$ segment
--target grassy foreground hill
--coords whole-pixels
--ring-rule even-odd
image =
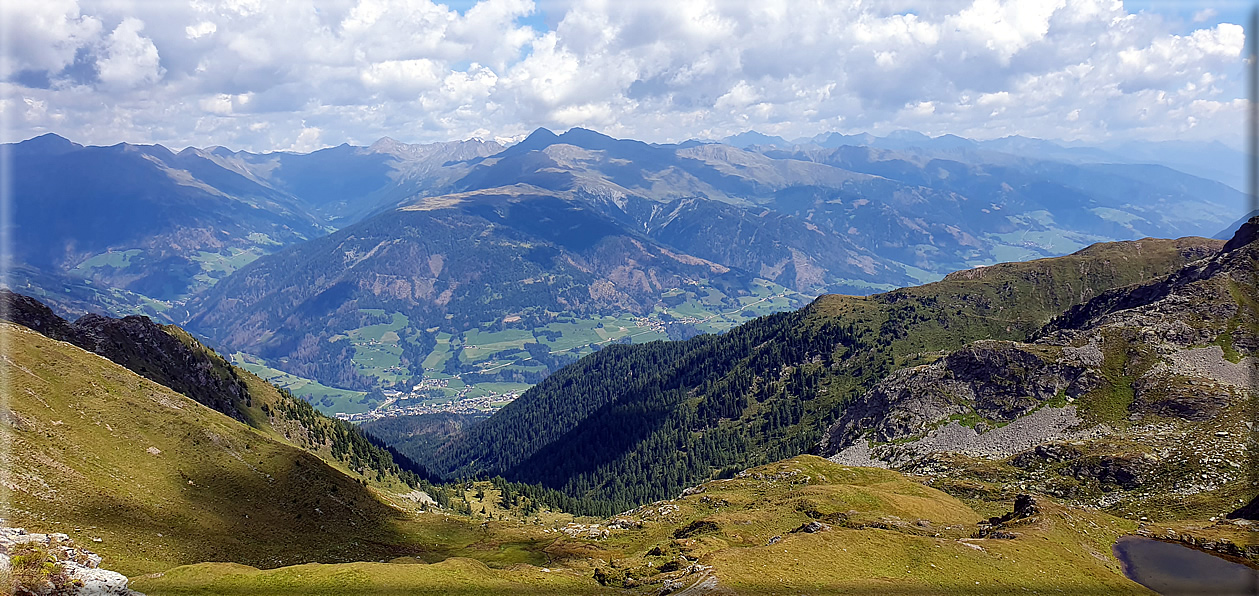
[[[450,561],[423,575],[430,584],[488,585],[500,590],[532,582],[564,589],[576,576],[514,569],[518,564],[547,564],[541,526],[526,532],[509,526],[490,533],[469,516],[421,511],[441,508],[396,478],[355,467],[327,453],[319,458],[320,443],[312,441],[299,448],[313,426],[252,427],[70,343],[54,340],[21,325],[0,321],[0,377],[6,380],[8,399],[0,421],[0,466],[10,471],[0,489],[4,525],[34,532],[60,532],[105,557],[104,567],[130,575],[156,573],[180,565],[216,560],[231,568],[246,565],[267,569],[293,564],[391,560],[406,556],[411,563]]]
[[[7,525],[64,532],[85,543],[92,542],[116,570],[129,573],[158,570],[187,561],[232,560],[268,566],[312,560],[357,560],[390,554],[406,541],[396,526],[403,513],[385,503],[362,483],[305,451],[245,425],[98,356],[11,323],[0,323],[0,338],[6,347],[3,368],[10,394],[0,434],[6,446],[3,464],[11,472],[4,487]]]
[[[36,299],[0,289],[0,319],[11,321],[56,340],[63,341],[98,355],[148,379],[184,395],[203,405],[242,422],[279,440],[290,443],[313,453],[355,477],[387,489],[429,487],[424,480],[416,476],[417,466],[400,467],[387,450],[370,442],[350,425],[319,414],[310,405],[238,368],[175,325],[159,325],[140,315],[115,319],[94,314],[86,315],[73,322],[63,320]]]
[[[544,551],[552,561],[546,569],[520,564],[495,573],[492,569],[469,559],[450,559],[434,564],[393,562],[295,566],[269,570],[219,563],[185,566],[133,579],[132,587],[152,596],[192,594],[436,594],[733,593],[950,593],[969,594],[1022,593],[1150,594],[1146,589],[1124,578],[1109,548],[1117,536],[1131,532],[1136,524],[1093,511],[1068,508],[1041,498],[1037,512],[1010,525],[1012,538],[973,538],[985,518],[1009,509],[1009,502],[963,502],[893,471],[847,467],[812,456],[799,456],[696,487],[681,498],[653,503],[595,523],[571,524],[558,531],[524,529],[546,537]],[[511,530],[511,523],[487,522],[486,533],[494,535]],[[814,531],[799,530],[814,521]]]

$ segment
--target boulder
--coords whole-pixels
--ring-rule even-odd
[[[1227,519],[1238,519],[1259,520],[1259,496],[1256,496],[1247,504],[1227,514]]]
[[[1013,512],[1013,519],[1017,519],[1031,516],[1040,513],[1036,501],[1031,495],[1025,494],[1018,494],[1016,497]]]
[[[1027,494],[1017,494],[1015,501],[1013,511],[1005,514],[999,517],[993,517],[988,520],[988,524],[994,527],[999,526],[1008,522],[1033,516],[1039,513],[1039,509],[1035,498]],[[990,534],[990,531],[984,535]]]
[[[815,520],[804,524],[797,528],[791,531],[791,533],[816,533],[831,530],[830,526],[824,523]]]
[[[134,596],[138,594],[128,588],[128,578],[120,573],[103,569],[88,567],[71,561],[67,561],[62,563],[68,577],[82,582],[82,586],[74,594],[81,596]]]

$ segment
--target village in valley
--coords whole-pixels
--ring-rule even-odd
[[[519,397],[520,392],[512,391],[501,393],[491,390],[480,391],[485,395],[468,395],[478,388],[473,385],[464,385],[453,398],[431,399],[429,391],[448,389],[450,379],[427,378],[412,387],[410,392],[387,390],[383,392],[387,400],[379,406],[367,412],[357,413],[336,413],[335,418],[358,423],[366,422],[392,416],[398,416],[441,413],[472,414],[488,415]]]

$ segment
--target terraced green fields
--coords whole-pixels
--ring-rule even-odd
[[[368,393],[330,387],[313,380],[293,375],[266,365],[262,359],[242,352],[231,354],[232,363],[278,386],[286,389],[311,401],[313,405],[323,410],[350,413],[366,412],[371,408],[361,401]]]
[[[812,299],[771,282],[757,279],[749,295],[729,296],[712,287],[669,291],[650,314],[576,318],[572,313],[555,313],[545,325],[530,327],[519,316],[510,316],[455,334],[437,331],[400,313],[374,309],[360,309],[359,313],[371,320],[385,320],[331,336],[328,341],[349,341],[354,349],[353,362],[359,374],[376,380],[387,396],[332,387],[282,371],[282,365],[241,351],[233,355],[233,362],[307,399],[324,413],[361,414],[383,407],[453,407],[467,400],[478,400],[477,411],[491,411],[511,400],[506,396],[519,394],[560,366],[612,343],[639,343],[688,337],[702,333],[721,333],[756,316],[798,308]],[[412,363],[404,352],[407,344],[433,346]]]

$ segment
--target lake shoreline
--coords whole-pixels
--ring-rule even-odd
[[[1140,535],[1121,536],[1112,547],[1112,553],[1120,563],[1123,574],[1133,581],[1161,594],[1259,594],[1259,568],[1255,567],[1253,561],[1200,548],[1178,541]]]

